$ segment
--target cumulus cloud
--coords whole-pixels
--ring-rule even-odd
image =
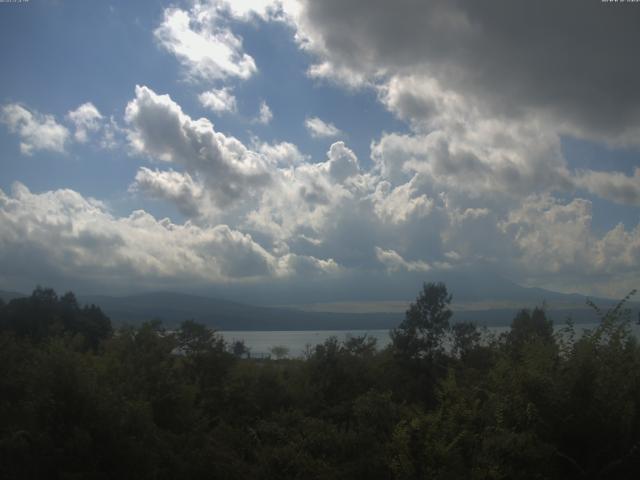
[[[24,107],[18,104],[12,103],[3,106],[0,112],[0,122],[6,124],[10,132],[16,134],[20,137],[20,152],[26,155],[31,155],[38,150],[51,151],[62,153],[65,151],[65,144],[69,137],[69,130],[61,124],[57,123],[53,115],[42,114],[36,111],[31,111]]]
[[[431,268],[427,263],[419,260],[413,261],[407,261],[393,249],[385,250],[379,247],[375,247],[376,255],[377,259],[386,267],[388,271],[393,272],[400,270],[425,272],[430,270]]]
[[[236,97],[232,94],[232,90],[228,87],[220,89],[214,89],[201,93],[198,97],[201,105],[217,113],[228,112],[236,112],[237,106]]]
[[[103,117],[95,106],[90,101],[81,105],[74,110],[68,112],[67,117],[75,126],[75,130],[74,137],[77,142],[83,143],[87,142],[89,134],[96,132],[101,128],[101,124]]]
[[[385,134],[372,145],[373,168],[364,171],[354,152],[343,142],[332,143],[323,161],[313,161],[288,142],[269,144],[255,140],[251,148],[214,130],[209,120],[189,118],[167,95],[159,95],[145,87],[139,87],[126,113],[132,144],[139,152],[183,168],[184,172],[140,169],[132,188],[147,195],[173,202],[185,215],[199,220],[216,218],[215,211],[222,204],[235,206],[234,214],[226,217],[231,227],[258,237],[266,250],[278,258],[279,271],[310,265],[330,272],[381,268],[397,275],[446,269],[454,265],[485,265],[519,278],[539,279],[548,275],[564,275],[565,285],[577,284],[584,275],[611,275],[606,263],[613,260],[609,240],[595,234],[591,226],[590,203],[583,199],[563,203],[544,191],[569,192],[576,188],[595,190],[602,179],[568,171],[562,156],[558,138],[534,120],[512,125],[465,113],[470,120],[456,131],[455,108],[439,110],[448,116],[429,129],[417,125],[410,134]],[[228,195],[226,178],[234,178],[236,183],[245,185],[244,194]],[[633,252],[625,254],[629,276],[637,264]],[[634,238],[635,231],[623,230],[610,238]],[[332,259],[335,264],[314,261],[318,258]],[[627,181],[614,176],[618,184]]]
[[[156,160],[180,165],[197,181],[205,185],[210,190],[210,196],[218,207],[227,206],[239,200],[255,196],[271,179],[270,172],[263,158],[247,148],[239,141],[214,130],[213,124],[205,118],[194,120],[183,112],[180,106],[167,95],[159,95],[146,86],[136,86],[136,97],[127,104],[125,115],[125,119],[129,127],[129,137],[133,150]]]
[[[273,144],[263,143],[258,142],[255,148],[269,163],[280,167],[284,167],[296,165],[306,162],[310,159],[309,156],[302,154],[295,144],[288,142],[281,142]]]
[[[255,122],[265,125],[269,123],[273,119],[273,114],[270,108],[267,103],[263,100],[260,104],[258,115],[255,120]]]
[[[541,193],[586,191],[616,203],[637,205],[637,178],[619,172],[571,171],[562,152],[562,135],[574,135],[616,146],[640,147],[640,96],[631,79],[640,76],[640,69],[629,67],[635,54],[629,40],[640,36],[634,26],[640,11],[616,9],[596,3],[585,6],[574,1],[541,9],[532,5],[492,5],[485,9],[470,1],[449,3],[436,1],[421,2],[401,1],[394,5],[393,16],[384,2],[313,2],[304,0],[293,17],[300,46],[315,56],[317,63],[308,70],[311,76],[328,79],[350,87],[368,87],[377,92],[381,104],[411,127],[411,133],[384,133],[371,146],[376,170],[393,189],[407,183],[416,175],[429,192],[445,191],[461,199],[499,202]],[[611,88],[610,78],[626,78],[621,89]],[[359,18],[356,26],[349,19]]]
[[[340,141],[329,148],[326,161],[310,163],[288,144],[281,144],[273,146],[263,146],[259,149],[273,165],[279,165],[272,173],[273,182],[262,194],[259,200],[247,216],[247,225],[262,232],[281,242],[287,242],[292,238],[300,236],[310,240],[321,234],[334,209],[351,198],[361,188],[357,183],[358,163],[355,154]],[[293,160],[282,160],[283,155]]]
[[[208,4],[216,6],[228,12],[233,18],[244,21],[251,20],[254,16],[264,20],[290,21],[290,16],[296,13],[299,9],[298,0],[210,0]]]
[[[382,221],[393,224],[403,223],[415,218],[426,217],[432,210],[434,206],[434,201],[425,194],[420,194],[416,184],[416,176],[410,181],[393,188],[389,182],[385,180],[379,182],[373,195],[374,201],[374,210],[376,214]]]
[[[620,204],[640,206],[640,168],[636,168],[633,176],[628,176],[620,172],[611,172],[587,170],[578,172],[576,184],[580,187],[598,196]]]
[[[359,79],[376,84],[391,76],[412,74],[435,80],[489,108],[493,113],[516,117],[524,113],[541,113],[553,117],[560,129],[615,144],[638,144],[638,129],[640,125],[640,94],[635,86],[640,79],[640,68],[635,67],[635,45],[640,39],[637,23],[640,19],[640,11],[632,8],[618,9],[596,1],[586,4],[578,0],[544,5],[494,2],[489,5],[481,5],[471,0],[455,2],[401,0],[394,3],[392,16],[385,1],[356,0],[346,3],[336,0],[317,2],[304,0],[295,18],[301,46],[318,56],[316,75],[349,79],[354,84]],[[612,79],[623,79],[616,88],[612,88]]]
[[[393,184],[405,183],[417,173],[442,190],[463,193],[474,198],[481,196],[526,196],[537,191],[564,191],[573,188],[570,170],[562,153],[560,139],[535,119],[516,123],[479,116],[443,125],[439,128],[427,131],[419,130],[409,134],[385,133],[372,146],[372,158],[377,169],[383,177]]]
[[[187,173],[184,174],[173,170],[166,171],[152,170],[145,167],[141,167],[136,174],[134,182],[130,187],[130,191],[135,192],[140,192],[152,198],[167,200],[175,205],[182,213],[188,217],[198,217],[202,215],[202,210],[205,206],[204,197],[204,189],[202,185],[195,182],[191,176]]]
[[[631,272],[637,273],[640,262],[640,224],[629,232],[621,223],[601,237],[596,236],[591,227],[592,217],[591,202],[578,198],[565,203],[547,195],[530,197],[521,207],[510,212],[505,220],[499,226],[512,237],[519,249],[519,262],[531,274],[535,272],[565,274],[569,272],[581,272],[586,275],[600,274],[605,275],[623,274]]]
[[[328,168],[329,174],[335,181],[342,182],[348,178],[357,175],[359,172],[359,167],[358,160],[354,152],[346,146],[344,142],[340,141],[332,144],[327,154],[328,158]]]
[[[162,47],[176,56],[185,68],[189,78],[209,81],[233,77],[244,79],[248,78],[257,71],[254,59],[243,51],[242,40],[231,31],[217,9],[197,3],[189,11],[176,8],[169,8],[164,11],[164,17],[160,26],[154,31],[155,37]]]
[[[317,138],[322,138],[335,137],[342,134],[342,133],[336,126],[331,123],[324,122],[324,121],[317,117],[310,117],[305,120],[305,126],[312,137]]]
[[[57,280],[62,278],[109,284],[134,284],[142,280],[145,285],[240,281],[291,276],[299,272],[332,273],[339,268],[332,259],[323,260],[289,253],[278,256],[267,251],[250,236],[225,225],[201,227],[188,222],[180,226],[167,219],[158,220],[140,209],[125,217],[114,217],[102,203],[69,190],[58,190],[38,194],[30,192],[23,184],[15,183],[12,196],[0,191],[0,220],[3,225],[0,235],[0,258],[4,267],[1,277],[4,282],[18,275]]]
[[[576,190],[585,190],[602,198],[620,204],[637,205],[640,189],[638,174],[629,176],[617,171],[601,172],[586,170],[571,171],[563,154],[557,126],[548,116],[524,115],[516,119],[503,116],[494,116],[482,105],[458,93],[442,88],[437,81],[413,76],[395,77],[379,89],[379,98],[388,109],[411,125],[412,133],[384,133],[379,140],[372,143],[372,158],[381,175],[393,183],[402,183],[417,173],[443,190],[458,194],[463,193],[473,198],[502,195],[524,197],[537,192],[570,192]]]
[[[104,149],[112,150],[121,145],[125,135],[125,131],[111,115],[108,122],[103,123],[102,130],[103,130],[101,139],[99,141],[99,146]]]
[[[253,138],[248,146],[219,130],[209,119],[189,116],[172,98],[140,85],[126,108],[124,132],[113,118],[105,119],[93,104],[86,103],[66,115],[76,142],[85,142],[102,128],[101,145],[112,147],[125,135],[133,152],[153,160],[153,168],[139,167],[129,191],[174,204],[189,220],[182,225],[138,211],[123,217],[114,216],[104,204],[68,190],[34,194],[18,183],[11,196],[0,192],[0,252],[5,278],[36,267],[50,275],[174,284],[258,280],[304,276],[361,274],[413,279],[457,265],[491,269],[539,286],[555,279],[561,287],[618,294],[637,283],[640,266],[640,227],[618,225],[604,233],[592,226],[591,202],[571,196],[586,192],[615,203],[640,206],[640,168],[631,175],[614,171],[572,170],[562,152],[563,135],[579,136],[615,145],[640,146],[640,95],[635,87],[640,71],[631,61],[639,9],[618,10],[598,4],[526,5],[482,4],[468,0],[456,2],[398,0],[390,13],[388,1],[241,1],[211,0],[191,2],[187,8],[167,8],[154,34],[159,46],[177,57],[188,79],[207,83],[198,98],[202,106],[216,113],[237,111],[233,87],[209,88],[252,77],[258,67],[234,29],[239,22],[287,21],[295,30],[296,42],[315,59],[307,75],[354,88],[367,88],[390,113],[409,127],[401,132],[383,132],[371,142],[371,162],[361,161],[345,142],[333,142],[324,158],[312,158],[288,140],[266,143]],[[20,137],[23,154],[39,150],[64,151],[71,134],[53,118],[12,103],[3,107],[1,121]],[[333,123],[311,116],[304,123],[311,137],[334,139],[343,134]],[[274,115],[263,100],[254,122],[268,124]],[[625,78],[612,88],[611,78]]]

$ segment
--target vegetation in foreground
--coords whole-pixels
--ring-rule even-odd
[[[37,288],[31,296],[0,305],[0,478],[271,479],[402,479],[637,478],[640,471],[640,346],[631,331],[623,300],[615,309],[600,313],[601,325],[578,338],[570,323],[557,335],[542,309],[519,312],[508,333],[494,339],[480,333],[472,324],[451,323],[450,296],[443,284],[425,284],[403,321],[392,333],[392,344],[380,352],[371,338],[330,339],[310,350],[304,359],[248,360],[241,345],[230,346],[207,327],[188,320],[175,332],[165,331],[157,321],[113,331],[108,318],[96,307],[80,307],[71,293],[59,297],[51,290]]]

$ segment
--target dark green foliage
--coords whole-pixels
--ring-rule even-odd
[[[405,320],[392,333],[393,346],[397,353],[404,358],[413,360],[426,358],[432,359],[443,351],[443,340],[449,328],[449,323],[452,313],[449,307],[452,297],[448,293],[445,285],[441,283],[425,283],[415,303],[412,303],[407,311]]]
[[[436,400],[435,391],[437,383],[446,373],[449,361],[445,353],[445,341],[450,331],[449,321],[453,312],[448,308],[452,298],[443,283],[425,283],[415,302],[410,305],[404,321],[395,329],[391,331],[392,346],[394,361],[388,368],[393,371],[395,381],[394,390],[400,393],[401,397],[413,401],[421,402],[426,406],[432,406]]]
[[[571,323],[556,333],[542,308],[518,313],[508,334],[492,339],[465,322],[451,324],[450,297],[443,284],[425,284],[405,320],[392,334],[393,344],[380,352],[371,337],[333,338],[308,350],[305,359],[256,360],[247,358],[245,345],[229,347],[217,333],[196,322],[186,321],[173,333],[154,321],[112,332],[107,318],[95,307],[80,307],[72,293],[59,297],[51,290],[37,288],[31,297],[0,305],[0,478],[191,479],[530,479],[637,478],[640,467],[640,345],[631,331],[631,319],[622,302],[607,312],[599,311],[601,323],[588,333],[576,332]]]
[[[525,344],[537,341],[550,344],[553,340],[553,322],[547,319],[545,310],[537,307],[531,312],[528,310],[522,310],[517,314],[512,323],[510,332],[507,335],[507,343],[516,350],[521,349]]]
[[[453,336],[452,354],[457,357],[464,360],[469,357],[478,346],[481,339],[481,334],[478,330],[475,324],[468,322],[455,323],[451,328]]]
[[[244,341],[240,340],[237,340],[232,343],[231,348],[231,352],[237,357],[242,358],[240,357],[250,356],[250,349],[246,346]]]
[[[2,307],[2,312],[0,316],[0,331],[10,331],[19,337],[27,338],[35,342],[40,342],[53,336],[63,334],[81,336],[88,347],[95,349],[101,341],[107,338],[112,332],[111,322],[102,312],[99,307],[93,305],[80,307],[73,293],[69,292],[59,298],[53,290],[37,287],[30,297],[20,298],[11,300],[7,305]]]

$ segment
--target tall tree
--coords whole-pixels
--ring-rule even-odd
[[[450,327],[449,321],[453,313],[449,308],[452,298],[444,284],[440,282],[436,283],[425,283],[415,302],[411,304],[402,323],[391,332],[392,341],[395,352],[402,357],[409,359],[432,359],[437,353],[442,353],[444,338]]]

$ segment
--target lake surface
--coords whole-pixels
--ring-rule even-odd
[[[270,349],[275,346],[283,346],[289,349],[289,357],[295,357],[303,356],[308,344],[312,347],[322,343],[332,336],[337,337],[341,342],[349,336],[366,336],[376,338],[378,348],[382,348],[390,343],[389,330],[324,330],[320,331],[220,331],[227,343],[241,339],[250,350],[252,356],[261,357],[269,355]]]
[[[385,348],[391,341],[388,329],[372,329],[370,330],[331,330],[309,331],[220,331],[226,341],[230,343],[239,340],[243,341],[250,350],[252,357],[265,357],[270,355],[270,348],[277,346],[286,347],[289,351],[289,357],[302,357],[307,349],[322,343],[331,337],[336,337],[339,341],[343,341],[350,337],[360,337],[365,335],[375,338],[378,349]],[[509,330],[509,327],[501,326],[484,328],[489,335],[498,335]],[[595,328],[595,324],[576,325],[577,332],[587,328]]]
[[[271,347],[280,346],[286,347],[289,351],[289,357],[302,357],[307,349],[322,343],[334,335],[339,341],[343,341],[350,336],[357,337],[366,335],[376,339],[378,349],[384,348],[391,342],[388,329],[372,329],[370,330],[331,330],[309,331],[219,331],[228,343],[241,339],[250,350],[252,357],[265,357],[269,355]],[[484,329],[488,335],[498,335],[509,330],[509,327],[501,326],[499,327],[488,327]],[[575,330],[578,335],[586,329],[594,329],[598,324],[575,324]],[[640,326],[632,323],[631,328],[636,335],[640,336]],[[563,323],[556,326],[556,330],[564,327]]]

